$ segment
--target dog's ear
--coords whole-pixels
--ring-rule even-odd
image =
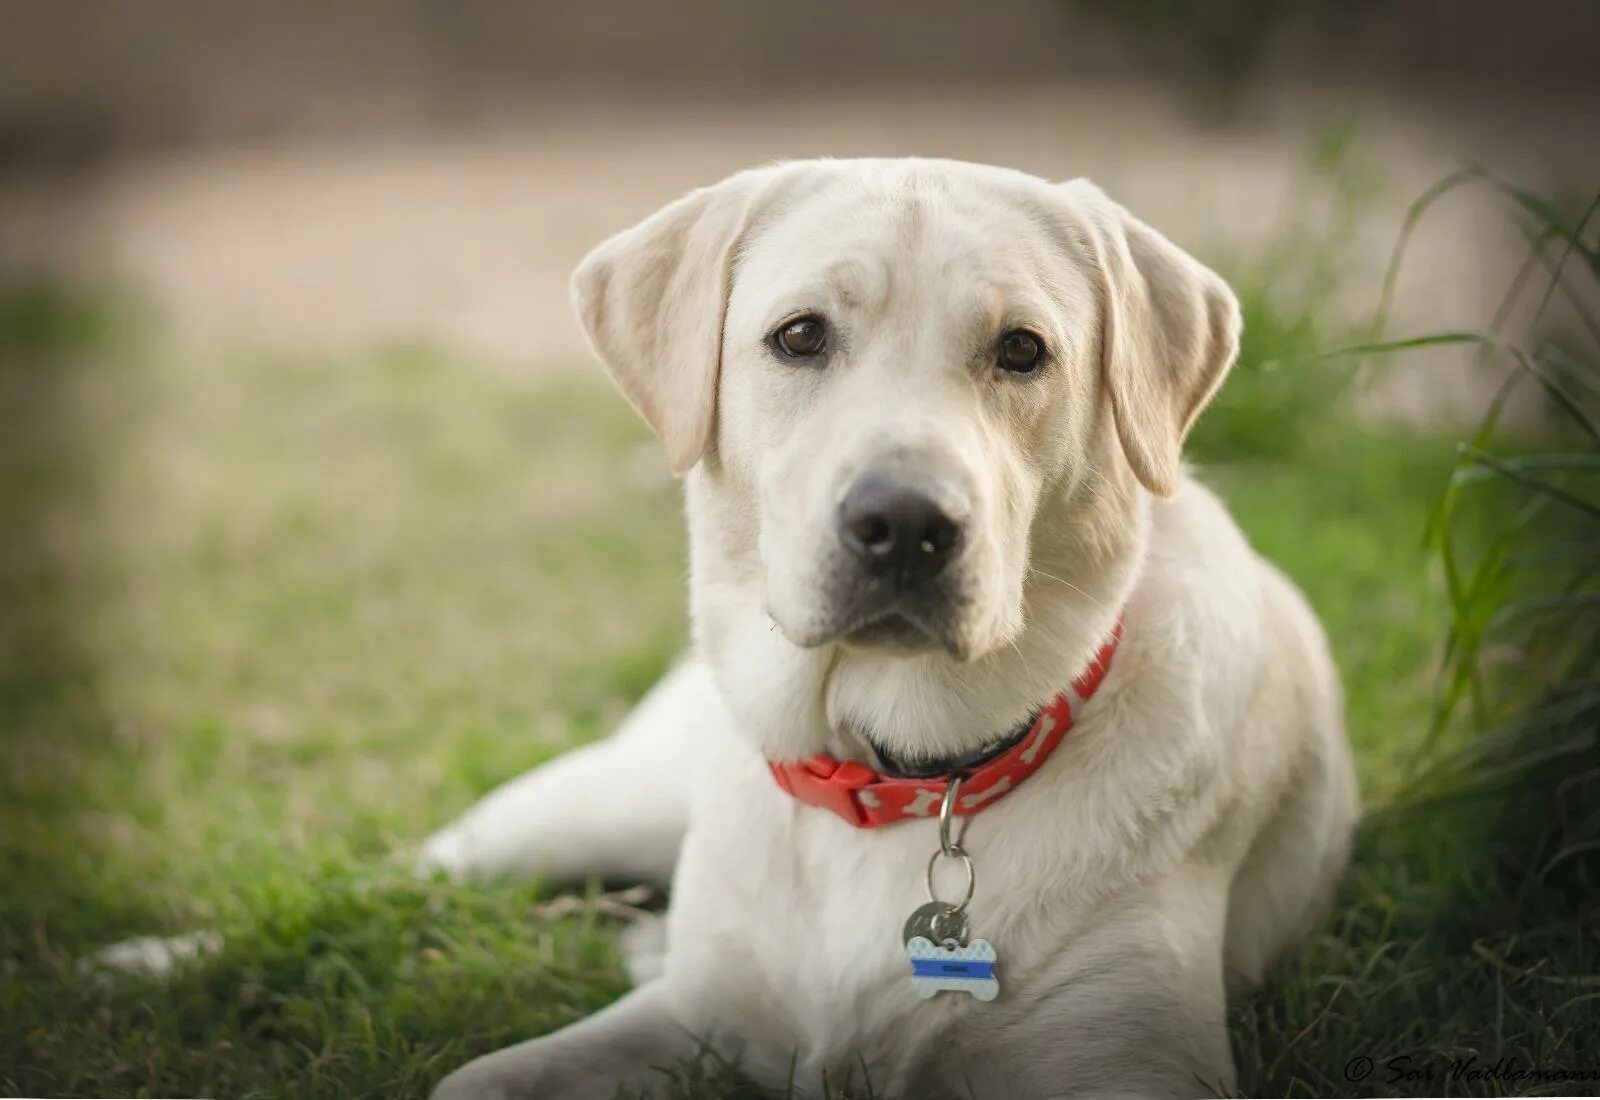
[[[696,464],[713,436],[724,323],[733,261],[766,174],[753,170],[691,193],[596,247],[580,262],[571,279],[572,298],[591,345],[622,392],[661,439],[674,474],[684,474]]]
[[[1238,351],[1241,328],[1240,304],[1221,278],[1085,180],[1062,184],[1088,233],[1099,271],[1102,294],[1102,368],[1122,449],[1137,479],[1154,494],[1171,497],[1178,485],[1182,443],[1197,416],[1221,384]]]

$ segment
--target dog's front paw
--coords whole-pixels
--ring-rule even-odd
[[[108,981],[122,975],[165,980],[182,966],[215,957],[222,950],[223,940],[220,933],[210,930],[167,937],[153,936],[137,937],[112,944],[77,962],[78,972]]]
[[[453,881],[460,881],[468,877],[472,864],[471,845],[458,829],[446,829],[434,834],[426,840],[412,858],[411,869],[413,874],[425,878],[440,874]]]

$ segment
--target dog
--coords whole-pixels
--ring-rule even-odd
[[[438,1085],[437,1098],[593,1098],[642,1087],[707,1044],[765,1083],[854,1080],[879,1097],[1194,1097],[1234,1087],[1224,1003],[1324,916],[1348,854],[1358,805],[1337,673],[1317,618],[1292,583],[1252,550],[1219,501],[1185,471],[1181,444],[1235,359],[1242,321],[1225,281],[1083,179],[1058,184],[1006,169],[930,159],[803,160],[744,172],[682,198],[590,252],[573,275],[573,299],[596,354],[685,478],[693,652],[651,691],[617,733],[508,783],[425,844],[424,865],[457,874],[593,875],[672,884],[660,971],[608,1008],[567,1028],[471,1062]]]

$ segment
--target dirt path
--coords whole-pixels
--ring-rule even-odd
[[[744,166],[781,157],[918,153],[1003,163],[1055,178],[1086,174],[1202,256],[1248,251],[1278,234],[1308,163],[1307,147],[1326,111],[1311,101],[1275,104],[1272,120],[1224,133],[1201,129],[1156,93],[1042,88],[1024,92],[874,95],[701,107],[541,105],[536,114],[463,132],[190,152],[125,160],[78,182],[0,180],[0,236],[5,264],[83,277],[113,276],[142,288],[185,343],[339,349],[396,341],[423,341],[511,369],[549,369],[585,363],[588,357],[566,301],[566,274],[588,246],[683,191]],[[1467,155],[1516,171],[1539,143],[1509,119],[1446,131],[1420,114],[1400,118],[1369,105],[1358,146],[1377,189],[1354,249],[1366,269],[1377,272],[1408,199]],[[1406,271],[1403,322],[1461,325],[1484,317],[1517,254],[1517,239],[1484,199],[1462,199],[1422,236]],[[1440,403],[1437,387],[1425,381],[1397,389],[1394,402]]]

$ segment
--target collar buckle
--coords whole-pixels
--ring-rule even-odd
[[[779,786],[796,799],[807,804],[830,810],[856,828],[868,825],[865,811],[857,797],[857,792],[880,778],[873,770],[856,761],[839,761],[825,754],[794,762],[771,763],[770,768]]]

